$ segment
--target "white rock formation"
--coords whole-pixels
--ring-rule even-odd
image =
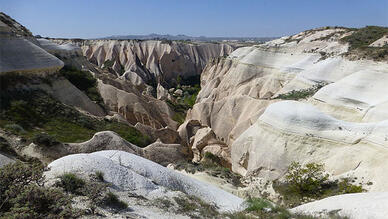
[[[215,204],[222,212],[239,210],[243,201],[239,198],[218,188],[183,175],[172,170],[168,169],[153,162],[132,154],[125,152],[124,151],[102,151],[89,154],[76,154],[63,157],[49,164],[49,170],[45,174],[47,180],[51,181],[65,172],[70,172],[84,176],[100,171],[104,172],[104,179],[118,189],[125,191],[131,191],[151,199],[167,196],[168,191],[174,190],[181,191],[188,195],[192,195],[197,197],[210,204]]]
[[[329,212],[338,212],[338,216],[348,217],[351,219],[383,219],[387,218],[388,212],[388,192],[382,192],[380,193],[360,193],[340,195],[326,198],[322,200],[317,201],[305,204],[292,209],[291,210],[292,212],[324,217],[328,215]]]
[[[311,105],[294,101],[282,101],[269,106],[261,117],[236,140],[231,147],[232,169],[244,175],[248,172],[256,171],[257,176],[275,180],[283,175],[292,161],[297,161],[303,164],[312,162],[325,164],[325,169],[335,177],[357,177],[357,182],[364,184],[370,191],[380,191],[385,189],[388,178],[383,174],[388,165],[382,161],[388,158],[388,137],[387,133],[388,121],[384,121],[376,123],[355,123],[338,120],[321,112]],[[374,185],[366,186],[370,181]]]
[[[84,41],[70,41],[81,47],[87,59],[101,67],[102,67],[107,60],[113,62],[112,69],[118,74],[122,69],[130,74],[136,74],[144,81],[165,82],[170,83],[176,80],[178,75],[184,78],[192,76],[199,75],[209,59],[220,56],[228,55],[234,49],[230,46],[225,44],[199,43],[182,43],[173,41],[169,43],[153,40],[140,41],[132,40],[125,41],[111,40],[86,40]],[[56,41],[60,43],[68,43],[68,41]],[[133,78],[133,76],[128,77]]]
[[[185,121],[199,121],[198,127],[210,127],[218,139],[229,145],[233,170],[243,175],[253,173],[260,177],[271,180],[281,178],[292,161],[298,161],[304,164],[312,162],[325,164],[325,169],[335,177],[357,176],[357,183],[363,183],[365,187],[372,191],[386,191],[387,179],[384,175],[384,170],[388,167],[383,161],[388,159],[386,133],[388,117],[388,105],[385,97],[388,65],[386,61],[374,61],[366,59],[352,60],[343,55],[350,46],[339,39],[352,34],[352,30],[340,28],[329,28],[306,31],[290,37],[284,37],[261,45],[241,48],[237,49],[226,58],[213,59],[205,68],[201,76],[201,89],[193,109],[189,111]],[[290,94],[291,91],[310,92],[304,100],[294,101],[282,101],[274,98],[281,94]],[[185,123],[179,129],[182,139],[190,144],[190,139],[195,142],[194,134],[188,135]],[[374,183],[369,186],[365,185],[369,181]]]
[[[237,49],[226,58],[215,59],[207,65],[201,76],[201,91],[193,108],[188,114],[187,119],[199,120],[201,124],[211,127],[218,137],[230,145],[245,130],[254,123],[268,105],[274,102],[271,98],[295,90],[306,89],[320,83],[327,83],[331,84],[308,100],[323,111],[332,115],[337,118],[353,121],[377,121],[388,118],[385,114],[385,108],[384,99],[378,93],[384,92],[383,81],[388,68],[388,63],[365,60],[350,61],[340,55],[348,50],[348,45],[339,41],[339,39],[352,33],[348,29],[337,28],[306,31],[291,37],[286,37],[269,42],[259,46],[245,47]],[[363,104],[356,102],[368,99],[371,95],[375,95],[373,101],[364,106],[365,110],[361,112],[356,108]],[[352,92],[359,87],[364,90],[368,89],[367,85],[377,85],[366,92]],[[350,109],[349,103],[354,103]],[[367,77],[368,73],[374,76]],[[338,97],[330,95],[335,93]],[[336,83],[340,83],[337,87]]]

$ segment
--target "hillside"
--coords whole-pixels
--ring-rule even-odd
[[[113,40],[51,39],[35,38],[28,29],[3,13],[0,13],[0,201],[0,217],[63,218],[271,218],[384,218],[386,211],[388,178],[384,172],[388,165],[385,161],[388,157],[388,99],[384,95],[388,90],[385,85],[388,80],[388,28],[369,26],[363,28],[327,27],[314,29],[255,45],[241,47],[234,44],[161,40]]]

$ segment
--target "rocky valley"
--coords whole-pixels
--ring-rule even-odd
[[[4,13],[0,14],[0,218],[253,218],[386,218],[388,214],[388,176],[384,173],[388,166],[388,96],[384,96],[388,89],[388,27],[374,26],[361,28],[329,27],[318,28],[260,43],[210,42],[158,39],[148,40],[68,39],[35,37],[28,29]]]

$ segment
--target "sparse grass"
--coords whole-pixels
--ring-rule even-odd
[[[86,184],[85,180],[82,179],[77,176],[73,173],[65,173],[59,177],[60,179],[58,186],[62,187],[65,191],[71,193],[81,195],[82,193],[81,189],[86,185]]]
[[[50,147],[59,144],[59,143],[55,138],[44,132],[40,132],[40,133],[35,134],[32,140],[34,143],[40,146],[46,147]]]
[[[77,70],[77,69],[66,66],[64,68],[60,70],[60,73],[66,78],[75,86],[86,94],[90,99],[94,101],[101,106],[103,106],[103,100],[99,93],[97,89],[97,81],[92,75],[90,72]]]
[[[320,89],[327,84],[325,83],[320,83],[306,89],[297,90],[293,90],[289,92],[284,94],[280,94],[273,99],[295,100],[305,99],[312,96]]]
[[[97,171],[96,170],[95,175],[98,181],[103,182],[104,182],[104,173],[101,171]]]
[[[318,217],[308,215],[298,214],[294,214],[290,212],[284,207],[278,206],[272,203],[267,200],[259,198],[249,198],[244,202],[246,209],[239,212],[224,214],[224,218],[237,219],[265,218],[265,219],[269,218],[274,219],[318,219]],[[329,214],[327,218],[330,219],[347,219],[347,217],[341,217],[337,215],[338,214],[334,213]]]
[[[179,208],[178,212],[189,216],[192,218],[215,218],[219,216],[220,215],[218,211],[216,206],[212,205],[206,203],[200,199],[194,196],[182,197],[184,196],[180,197],[174,197],[174,201],[178,204]]]
[[[117,195],[111,192],[107,192],[109,193],[106,193],[104,198],[103,201],[104,205],[118,210],[122,210],[128,208],[128,204],[119,199]]]
[[[153,200],[153,205],[154,205],[160,208],[167,210],[171,208],[171,207],[175,205],[168,199],[166,198],[157,198]]]
[[[352,56],[367,59],[372,59],[378,61],[383,60],[387,60],[388,56],[388,46],[380,47],[369,47],[370,44],[379,39],[385,35],[388,35],[388,27],[371,26],[367,26],[363,28],[357,29],[350,35],[341,39],[342,42],[349,43],[350,45],[349,52],[345,55]]]
[[[100,120],[85,116],[73,108],[65,105],[59,102],[43,91],[36,90],[32,92],[20,91],[8,91],[0,93],[0,97],[5,100],[0,107],[1,111],[0,116],[0,126],[14,134],[19,135],[25,138],[29,141],[33,141],[34,136],[42,132],[46,133],[58,142],[80,142],[85,141],[91,138],[93,134],[99,131],[109,130],[115,132],[128,141],[142,147],[146,146],[151,142],[150,138],[142,134],[134,128],[122,123],[111,121]]]

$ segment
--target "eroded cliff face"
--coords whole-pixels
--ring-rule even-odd
[[[386,58],[354,57],[349,44],[345,39],[357,31],[353,29],[339,28],[328,28],[306,31],[290,37],[285,37],[257,46],[240,48],[231,53],[227,58],[213,59],[206,67],[201,76],[201,91],[192,110],[188,113],[186,121],[199,120],[199,127],[210,127],[215,134],[217,139],[227,144],[233,171],[243,174],[254,174],[269,179],[275,179],[282,177],[291,162],[296,161],[303,163],[314,162],[324,163],[327,170],[335,176],[357,176],[362,184],[368,181],[372,182],[371,190],[380,190],[386,187],[386,180],[379,171],[387,168],[383,161],[388,154],[388,139],[384,132],[388,118],[387,97],[382,95],[388,91],[386,86],[388,71],[388,63]],[[195,140],[194,133],[186,139],[192,138],[191,145]],[[368,173],[367,169],[374,169],[373,173]]]
[[[186,42],[150,40],[143,41],[131,40],[84,40],[80,41],[71,41],[80,46],[85,57],[91,62],[102,68],[108,69],[113,73],[131,82],[136,85],[140,85],[145,83],[152,84],[161,84],[165,86],[175,85],[178,79],[178,75],[182,79],[189,79],[200,75],[207,62],[212,58],[229,55],[233,50],[232,46],[226,44],[212,43]],[[63,43],[65,41],[55,40],[59,43]]]

